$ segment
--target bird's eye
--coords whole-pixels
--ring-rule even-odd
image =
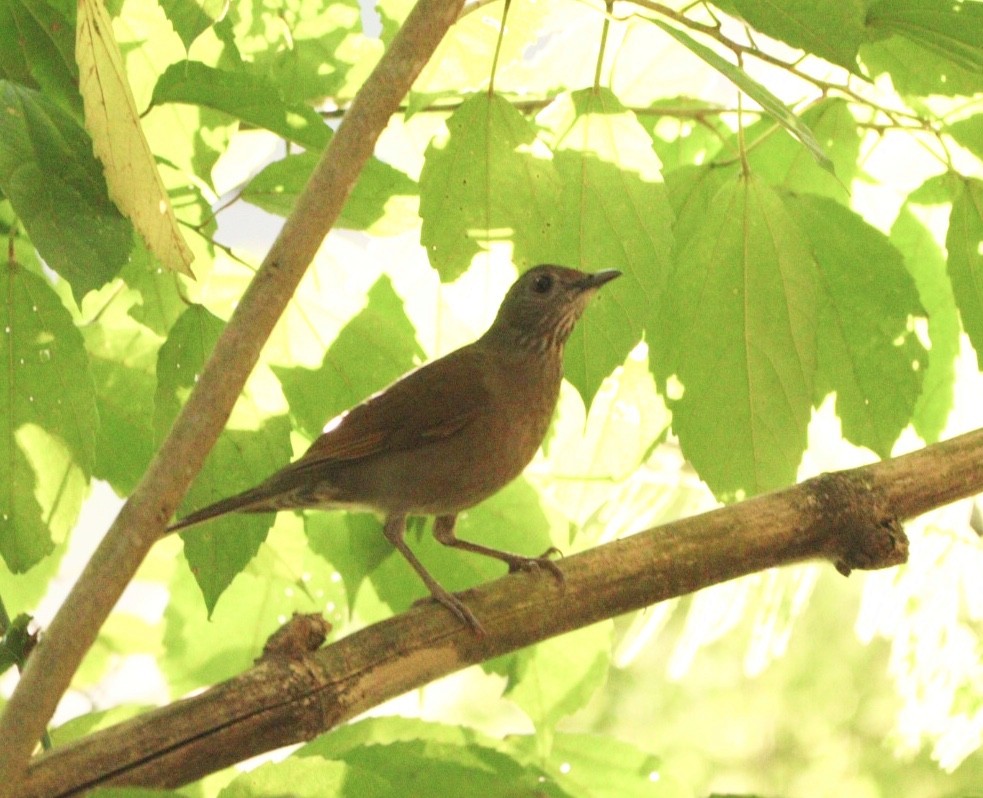
[[[533,288],[537,293],[545,294],[553,287],[554,279],[550,274],[541,274],[534,279]]]

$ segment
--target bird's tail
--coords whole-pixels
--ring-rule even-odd
[[[207,520],[233,512],[276,512],[279,508],[275,496],[271,496],[269,491],[261,489],[265,486],[261,485],[236,495],[221,500],[196,511],[175,522],[166,529],[168,533],[177,531],[197,524]]]

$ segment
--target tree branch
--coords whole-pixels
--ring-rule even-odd
[[[479,639],[436,604],[425,604],[345,638],[309,656],[297,658],[267,657],[249,671],[203,692],[35,758],[20,794],[25,798],[64,798],[98,786],[123,785],[175,787],[267,750],[309,739],[389,699],[462,668],[589,624],[749,573],[811,559],[828,559],[841,571],[889,567],[907,560],[907,542],[900,521],[983,490],[983,429],[900,457],[852,470],[822,475],[796,486],[649,530],[562,560],[565,588],[538,574],[513,574],[468,592],[466,599],[488,633]]]
[[[18,787],[31,753],[83,657],[93,643],[104,620],[163,529],[221,431],[271,331],[344,204],[382,130],[461,9],[463,0],[419,0],[384,56],[366,82],[316,168],[285,225],[227,325],[192,394],[141,481],[107,533],[31,658],[0,722],[0,798],[22,794]]]

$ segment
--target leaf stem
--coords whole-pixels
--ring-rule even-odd
[[[600,42],[594,78],[593,88],[595,93],[599,90],[600,86],[601,73],[606,45],[609,32],[614,0],[605,0],[606,4],[606,14],[604,15]]]
[[[504,37],[507,18],[511,3],[511,0],[505,0],[503,9],[501,22],[494,53],[489,81],[488,94],[489,98],[494,97],[494,88],[495,78],[501,50],[502,42]]]

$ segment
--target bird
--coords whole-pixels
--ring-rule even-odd
[[[524,271],[508,290],[489,329],[475,341],[415,369],[329,422],[303,455],[256,486],[198,510],[173,523],[166,531],[174,532],[232,512],[260,513],[305,509],[356,509],[373,511],[384,516],[383,534],[422,579],[432,597],[480,636],[484,628],[464,602],[441,586],[407,545],[405,535],[407,516],[435,516],[433,535],[441,544],[504,561],[510,571],[548,569],[562,584],[562,573],[551,557],[559,552],[552,548],[538,557],[526,557],[457,538],[454,529],[457,515],[495,493],[519,476],[541,445],[553,417],[562,380],[564,346],[582,313],[600,287],[621,275],[616,269],[589,273],[557,265],[541,264]]]

